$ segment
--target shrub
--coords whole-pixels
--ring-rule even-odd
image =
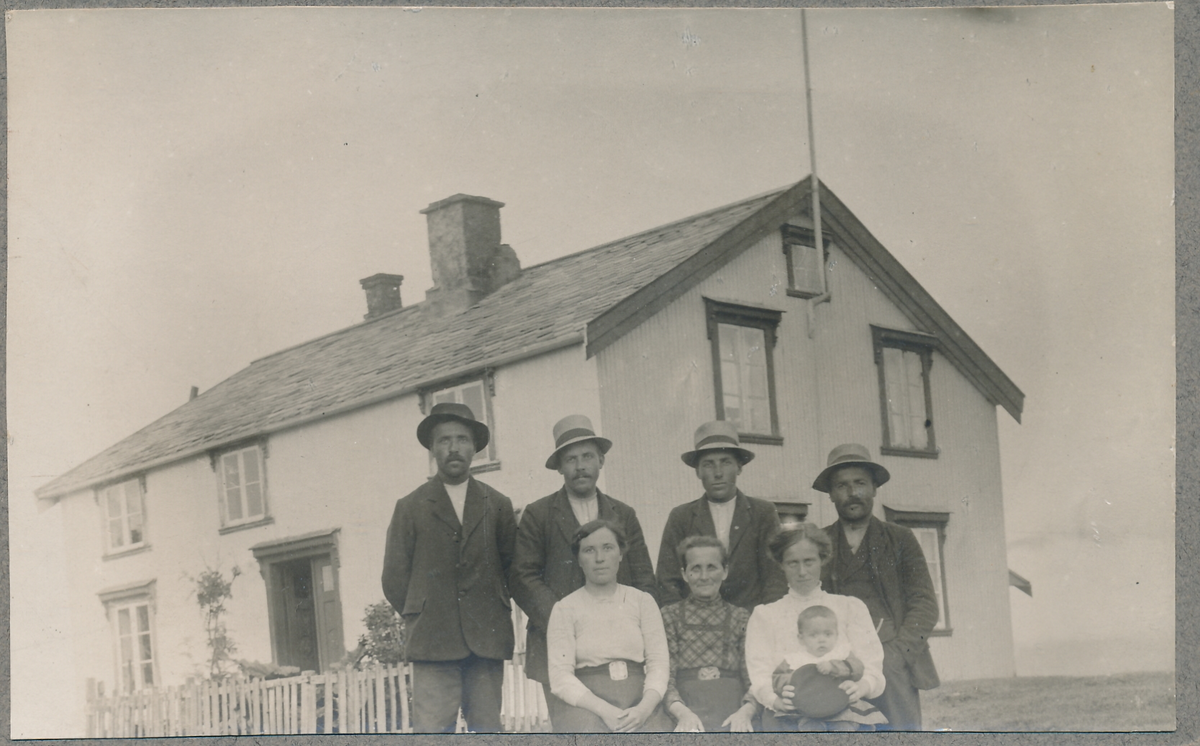
[[[359,639],[359,646],[363,658],[369,658],[379,663],[387,665],[399,663],[404,660],[404,626],[403,621],[388,601],[384,600],[366,607],[363,621],[367,631]]]

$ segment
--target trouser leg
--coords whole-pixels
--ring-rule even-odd
[[[886,682],[885,692],[880,697],[868,700],[877,707],[888,720],[888,725],[877,726],[879,730],[922,730],[922,722],[919,691],[912,683],[911,673],[906,662],[893,642],[883,644],[884,650],[883,672]]]
[[[461,660],[428,662],[414,660],[412,677],[413,695],[413,710],[412,719],[414,732],[425,733],[453,733],[462,701],[462,685]]]
[[[471,732],[486,732],[493,733],[502,731],[501,713],[504,672],[504,661],[471,655],[463,664],[462,671],[463,688],[462,701],[463,714],[468,728]]]

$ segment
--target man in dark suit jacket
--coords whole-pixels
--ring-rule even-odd
[[[416,430],[419,442],[431,451],[438,467],[437,475],[397,502],[387,536],[382,582],[384,595],[405,621],[406,657],[413,665],[413,729],[418,732],[453,732],[460,706],[470,731],[499,732],[504,660],[512,658],[514,643],[510,598],[506,581],[514,553],[516,524],[510,499],[468,475],[473,455],[488,444],[489,431],[464,404],[444,403],[435,405]]]
[[[866,602],[884,649],[883,670],[887,685],[882,696],[871,701],[890,722],[882,728],[898,730],[922,730],[919,690],[936,688],[940,683],[927,640],[938,619],[939,611],[931,577],[918,540],[910,529],[875,518],[872,513],[877,488],[891,478],[885,467],[872,461],[868,450],[859,444],[843,444],[832,450],[826,467],[812,484],[814,489],[828,493],[840,518],[825,529],[831,540],[833,553],[822,569],[822,587],[826,592],[854,596]]]
[[[714,536],[721,540],[728,553],[728,574],[720,589],[722,597],[731,604],[748,609],[760,604],[773,602],[787,593],[787,584],[781,568],[769,555],[768,541],[781,527],[776,507],[770,502],[745,495],[735,486],[742,467],[754,458],[753,452],[741,447],[736,427],[728,421],[713,421],[701,425],[694,434],[695,449],[681,455],[683,462],[695,470],[705,489],[705,494],[697,500],[678,506],[672,510],[664,527],[657,566],[660,604],[664,606],[682,600],[688,593],[688,586],[682,576],[677,549],[682,540],[693,535]]]
[[[563,488],[530,504],[524,509],[519,526],[511,584],[513,597],[529,618],[527,629],[525,675],[543,685],[551,721],[565,704],[549,691],[546,631],[551,610],[556,602],[584,585],[585,579],[571,548],[571,537],[581,525],[595,519],[612,520],[623,527],[628,543],[618,568],[617,582],[654,594],[655,579],[640,523],[633,508],[599,491],[595,485],[612,442],[595,434],[590,419],[582,415],[571,415],[560,420],[554,427],[555,449],[546,463],[546,468],[559,471],[565,480]]]

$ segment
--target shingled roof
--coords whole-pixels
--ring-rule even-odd
[[[479,370],[502,365],[586,341],[588,355],[593,356],[793,216],[808,212],[811,178],[799,183],[522,270],[518,277],[460,313],[439,317],[424,303],[394,311],[260,359],[208,391],[35,491],[40,499],[51,499],[252,438],[377,403]],[[1025,396],[825,185],[820,185],[822,217],[843,250],[919,329],[938,337],[940,351],[990,400],[1019,420]]]
[[[501,364],[582,342],[588,322],[729,231],[786,190],[777,190],[522,270],[520,276],[460,314],[437,318],[421,303],[363,322],[260,359],[204,393],[35,491],[39,498],[52,499],[100,483],[190,457],[232,443],[393,398],[459,374]]]

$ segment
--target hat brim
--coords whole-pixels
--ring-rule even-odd
[[[695,468],[701,456],[707,452],[716,451],[729,451],[734,453],[737,457],[739,464],[743,466],[751,461],[755,458],[755,453],[744,448],[724,444],[720,444],[698,449],[681,454],[681,459],[689,468]]]
[[[829,481],[832,473],[840,469],[850,467],[860,467],[868,469],[874,475],[875,487],[882,486],[890,479],[890,474],[886,468],[879,464],[869,461],[844,461],[825,468],[813,482],[812,489],[826,493],[831,492]]]
[[[602,455],[607,453],[612,448],[612,441],[602,437],[594,435],[583,435],[567,441],[560,446],[551,454],[546,463],[545,467],[550,470],[557,471],[559,467],[559,459],[562,451],[570,446],[580,442],[591,441],[596,442]]]
[[[443,413],[429,415],[422,420],[417,429],[417,438],[420,444],[427,449],[432,449],[432,431],[437,424],[448,421],[454,421],[464,423],[472,431],[474,446],[477,453],[483,450],[490,441],[490,432],[488,427],[483,423],[456,415]]]

